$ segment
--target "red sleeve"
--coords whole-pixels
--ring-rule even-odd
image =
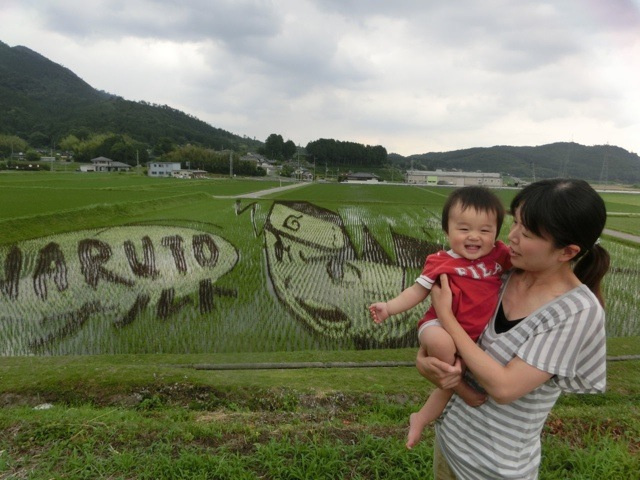
[[[430,290],[432,288],[433,284],[438,278],[441,273],[446,273],[445,267],[447,263],[451,258],[449,254],[443,250],[427,256],[421,275],[415,280],[424,287]]]

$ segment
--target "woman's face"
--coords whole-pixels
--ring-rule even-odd
[[[556,247],[551,239],[537,235],[527,229],[522,223],[520,213],[520,207],[514,213],[514,219],[508,237],[512,265],[516,268],[527,271],[543,271],[558,264],[558,258],[560,253],[562,253],[562,249]]]

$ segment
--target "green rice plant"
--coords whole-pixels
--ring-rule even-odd
[[[121,178],[64,174],[42,176],[0,176],[0,185],[9,185],[25,205],[35,198],[35,206],[24,207],[25,217],[0,220],[0,347],[5,354],[30,353],[63,354],[79,353],[248,352],[343,349],[416,346],[415,325],[427,306],[421,306],[380,326],[372,324],[366,307],[372,302],[393,297],[417,278],[428,253],[448,246],[440,225],[440,209],[451,188],[317,184],[275,195],[273,200],[213,197],[221,193],[242,192],[272,184],[268,182],[215,180],[191,181],[125,176]],[[612,268],[604,283],[609,336],[638,335],[638,248],[605,239],[602,244],[612,252]],[[49,214],[36,214],[42,193],[51,191]],[[56,212],[56,205],[69,205],[62,191],[71,190],[70,198],[82,207]],[[85,249],[89,256],[83,263],[79,256],[80,240],[92,240]],[[193,235],[204,235],[215,242],[200,244],[194,252]],[[511,220],[508,216],[499,238],[506,239]],[[202,266],[198,260],[215,262],[218,272]],[[514,191],[499,191],[507,204]],[[211,245],[224,245],[215,258]],[[104,193],[105,204],[90,203]],[[20,301],[11,298],[13,288],[18,288]],[[615,197],[611,204],[626,200]],[[184,260],[177,254],[184,248]],[[202,277],[202,270],[214,274]],[[102,251],[105,243],[112,252]],[[154,274],[173,271],[171,275]]]
[[[638,255],[638,248],[614,241],[602,241],[602,245],[608,250],[611,256],[611,269],[604,279],[603,292],[606,304],[607,320],[607,335],[613,337],[635,336],[640,335],[640,324],[637,320],[640,316],[640,255]]]

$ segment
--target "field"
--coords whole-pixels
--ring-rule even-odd
[[[4,354],[0,360],[0,479],[400,479],[431,478],[433,429],[427,429],[422,443],[410,452],[404,448],[407,418],[424,400],[430,388],[412,366],[416,348],[403,344],[416,319],[410,316],[386,330],[374,332],[361,311],[369,288],[379,295],[394,295],[404,275],[412,281],[416,257],[443,241],[438,228],[438,213],[448,190],[385,186],[314,185],[257,199],[218,198],[278,186],[274,183],[218,180],[200,181],[50,173],[0,175],[0,323]],[[636,479],[640,470],[640,362],[629,360],[608,362],[607,391],[604,395],[563,395],[551,413],[542,435],[543,456],[540,479]],[[638,356],[638,248],[607,238],[602,241],[614,256],[614,271],[607,277],[608,356]],[[629,215],[640,211],[636,200],[605,196],[608,206]],[[351,368],[283,368],[305,362],[326,365],[350,361]],[[298,262],[288,270],[277,266],[277,256]],[[506,190],[499,193],[507,203],[513,193]],[[316,300],[315,310],[299,298]],[[282,368],[262,369],[268,362]],[[354,316],[351,328],[344,316]],[[383,361],[397,366],[374,366]]]
[[[410,452],[404,448],[407,417],[422,404],[429,387],[412,366],[382,367],[295,369],[197,370],[193,365],[280,362],[356,362],[388,361],[411,362],[416,350],[412,349],[329,352],[319,351],[241,354],[76,356],[0,358],[0,478],[41,480],[56,479],[317,479],[402,479],[431,478],[433,430],[427,428],[422,442]],[[609,362],[606,395],[563,395],[553,410],[542,433],[542,479],[574,480],[635,479],[640,468],[640,361]],[[621,338],[608,341],[609,354],[613,356],[640,352],[638,338]]]
[[[59,354],[262,352],[415,347],[414,325],[422,306],[381,325],[371,324],[366,306],[374,301],[392,297],[417,277],[426,254],[444,246],[438,213],[450,189],[388,185],[315,184],[254,199],[245,194],[279,186],[278,182],[222,179],[210,180],[151,179],[143,176],[58,173],[11,173],[0,175],[0,273],[4,294],[0,310],[0,350],[4,355]],[[635,246],[605,237],[603,244],[613,255],[612,269],[605,282],[608,313],[608,337],[640,336],[639,313],[640,257]],[[640,210],[639,195],[604,194],[609,209],[629,222]],[[507,205],[515,191],[502,189],[498,193]],[[508,218],[501,234],[504,240],[509,226]],[[621,217],[611,216],[610,222],[618,222]]]

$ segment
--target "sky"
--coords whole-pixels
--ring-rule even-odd
[[[640,0],[102,0],[0,0],[0,40],[9,46],[24,45],[72,71],[93,87],[131,100],[165,104],[195,116],[217,128],[264,141],[273,132],[301,146],[323,137],[385,147],[389,153],[406,155],[499,145],[532,146],[571,141],[586,145],[615,145],[640,155]]]

